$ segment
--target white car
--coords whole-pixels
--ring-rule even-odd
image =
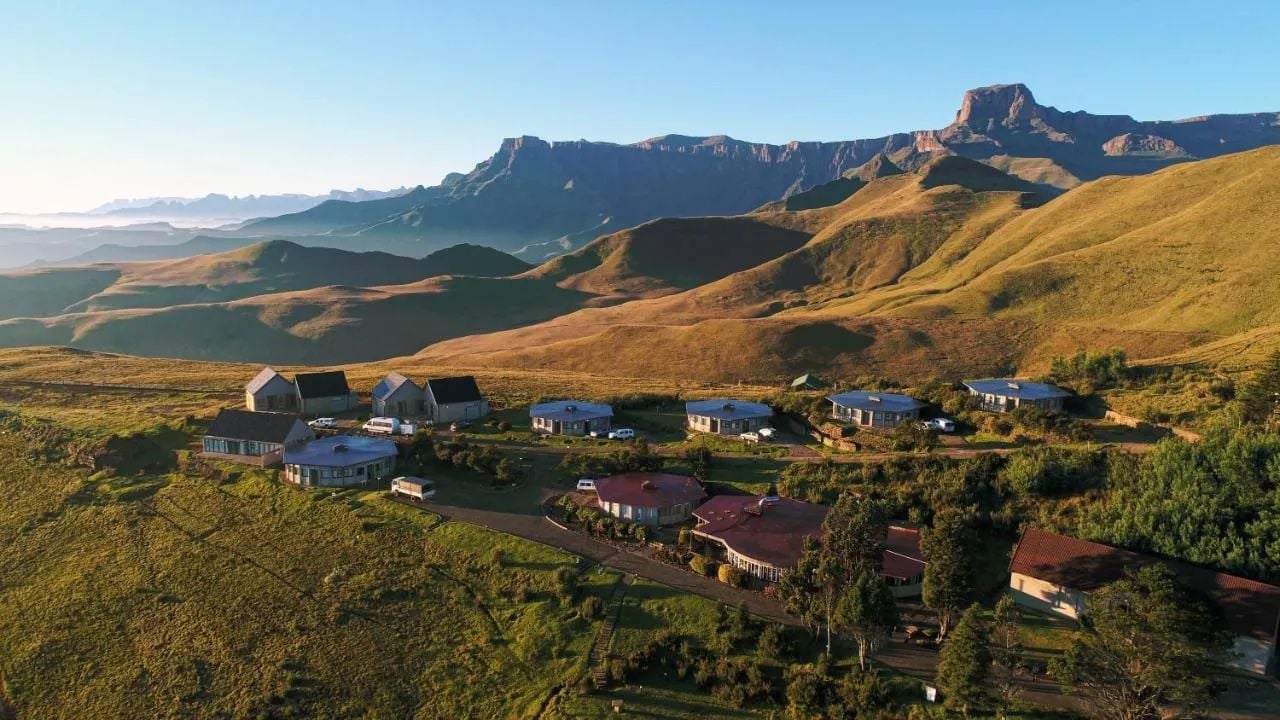
[[[922,423],[925,428],[931,430],[946,433],[955,432],[955,422],[946,418],[933,418]]]
[[[627,440],[634,439],[636,436],[635,430],[628,428],[621,428],[610,431],[607,436],[610,440]]]
[[[739,437],[742,441],[752,443],[759,443],[762,439],[762,435],[756,431],[750,431],[739,434]]]
[[[757,431],[761,439],[765,441],[771,441],[775,438],[776,431],[774,428],[768,427],[764,427]]]
[[[577,481],[576,489],[579,491],[585,491],[596,492],[596,484],[594,479],[586,478],[582,478]]]
[[[337,423],[336,419],[329,417],[321,417],[309,422],[308,425],[313,428],[333,428],[337,427]]]

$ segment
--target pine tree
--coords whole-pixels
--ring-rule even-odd
[[[971,600],[973,580],[972,557],[975,538],[971,524],[972,512],[949,507],[935,515],[933,527],[922,531],[921,548],[926,564],[924,569],[922,598],[924,605],[937,613],[939,621],[939,642],[945,637],[955,616]]]
[[[1020,635],[1021,614],[1013,598],[1004,594],[997,603],[993,611],[992,650],[994,664],[998,671],[997,684],[1001,701],[1001,718],[1017,694],[1018,690],[1016,674],[1023,661],[1023,651]]]
[[[966,610],[955,627],[951,636],[941,649],[936,678],[937,685],[942,692],[944,707],[952,711],[959,711],[967,718],[971,707],[981,702],[984,695],[983,684],[991,662],[987,644],[988,634],[980,606],[975,603]]]

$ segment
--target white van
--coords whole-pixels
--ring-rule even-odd
[[[402,427],[398,418],[382,417],[373,417],[362,426],[362,430],[369,433],[374,434],[399,435],[402,431]]]

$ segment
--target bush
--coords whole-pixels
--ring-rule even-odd
[[[503,432],[507,432],[511,430],[512,426],[510,422],[504,420],[498,422],[496,426],[499,431]]]
[[[688,528],[680,528],[677,538],[677,545],[680,547],[687,547],[690,545],[692,537],[691,532]]]
[[[604,603],[602,599],[595,595],[588,595],[581,603],[579,609],[580,616],[588,620],[594,620],[599,618],[603,613],[604,607]]]
[[[744,579],[744,574],[740,569],[727,563],[719,565],[717,572],[718,581],[736,587],[740,587]]]
[[[694,572],[704,576],[711,576],[715,569],[715,562],[706,556],[699,554],[695,554],[689,562],[689,566]]]
[[[900,425],[894,429],[890,437],[890,445],[893,451],[928,451],[938,446],[939,442],[935,433],[916,422],[912,421]]]
[[[1057,357],[1052,360],[1049,379],[1053,382],[1070,387],[1081,395],[1089,395],[1100,389],[1113,387],[1129,377],[1130,373],[1125,352],[1118,347],[1103,351],[1082,351],[1068,358]]]

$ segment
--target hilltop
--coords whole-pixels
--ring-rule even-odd
[[[1189,159],[1210,157],[1280,142],[1280,114],[1212,115],[1175,121],[1138,121],[1126,115],[1097,115],[1040,105],[1025,85],[1010,83],[966,91],[953,121],[941,129],[901,132],[877,138],[830,142],[753,143],[724,136],[666,135],[631,144],[580,141],[552,142],[529,136],[505,139],[495,154],[466,174],[452,174],[440,185],[418,188],[401,196],[365,202],[330,201],[306,211],[249,223],[246,234],[315,235],[430,249],[463,242],[488,245],[538,259],[580,246],[593,238],[662,217],[738,215],[774,201],[786,201],[832,182],[817,198],[799,199],[784,209],[805,209],[843,200],[871,177],[880,177],[879,166],[915,170],[938,156],[957,155],[982,161],[1039,186],[1040,191],[1058,192],[1106,175],[1144,174]]]

